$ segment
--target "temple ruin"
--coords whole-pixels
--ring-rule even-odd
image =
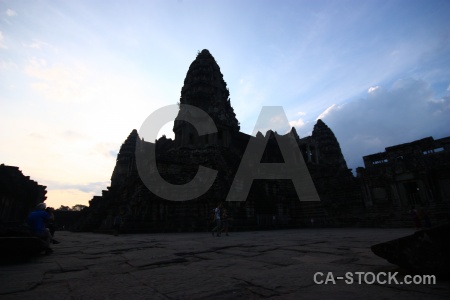
[[[450,215],[450,137],[435,140],[431,137],[385,148],[385,152],[364,156],[364,167],[357,168],[355,177],[347,166],[338,141],[330,128],[321,119],[315,124],[311,136],[299,137],[294,127],[285,135],[271,130],[251,136],[240,131],[240,126],[231,104],[229,90],[218,65],[208,50],[202,50],[190,65],[181,92],[178,114],[174,121],[174,140],[162,137],[154,141],[146,140],[133,129],[120,148],[111,178],[111,185],[98,196],[94,196],[73,226],[72,230],[89,231],[108,231],[112,229],[114,217],[120,216],[123,221],[123,231],[131,232],[201,231],[209,229],[211,210],[223,201],[232,218],[232,230],[241,230],[298,227],[360,226],[413,227],[411,208],[415,208],[428,215],[433,225],[448,222]],[[306,166],[320,201],[311,201],[297,192],[292,179],[253,179],[249,182],[241,182],[236,174],[250,143],[259,143],[264,150],[259,164],[283,164],[286,152],[298,154],[295,159]],[[38,184],[20,171],[18,167],[6,166],[2,164],[0,168],[0,220],[3,225],[9,222],[20,223],[37,203],[45,201],[46,187]],[[139,166],[149,170],[150,180],[159,176],[166,182],[175,185],[186,185],[195,179],[200,165],[217,171],[217,175],[208,190],[187,201],[172,201],[160,196],[156,190],[149,190],[138,172]],[[191,108],[198,108],[205,112],[214,123],[217,131],[200,135],[189,119],[202,124],[206,121],[204,116],[199,115]],[[235,179],[238,186],[252,185],[244,201],[225,201]],[[288,140],[288,149],[280,149],[280,141]],[[146,158],[149,152],[155,154],[155,164]],[[139,157],[144,157],[144,162],[137,163]],[[210,178],[199,178],[204,181]]]
[[[365,167],[357,168],[357,176],[360,181],[365,206],[368,213],[376,217],[380,223],[402,226],[411,222],[410,212],[413,207],[426,213],[432,220],[434,225],[445,222],[450,218],[450,137],[443,138],[435,140],[431,137],[385,148],[384,152],[368,155],[363,157]]]
[[[264,134],[259,133],[254,137],[239,131],[240,127],[230,101],[228,88],[218,65],[207,49],[199,53],[189,68],[181,92],[180,102],[181,106],[173,128],[175,139],[168,139],[164,136],[153,142],[146,142],[134,129],[130,134],[121,147],[111,179],[111,186],[99,196],[95,196],[77,224],[76,230],[107,230],[111,228],[116,215],[124,216],[124,231],[135,232],[158,231],[185,231],[206,230],[211,210],[220,202],[225,201],[247,146],[251,140],[262,141],[267,138],[267,143],[261,163],[283,163],[283,158],[276,139],[286,138],[271,130]],[[363,209],[359,185],[347,166],[338,142],[331,129],[322,121],[318,119],[311,136],[300,138],[293,127],[289,135],[295,137],[294,147],[300,149],[321,201],[311,202],[300,200],[290,179],[257,179],[252,181],[250,191],[245,202],[224,202],[232,217],[234,229],[312,226],[327,226],[343,222],[349,207]],[[143,183],[136,168],[136,154],[146,149],[154,149],[156,156],[157,173],[166,181],[178,185],[189,183],[197,174],[199,165],[218,170],[217,177],[209,190],[197,198],[187,201],[168,201],[151,192]],[[180,115],[193,113],[182,108],[185,104],[200,108],[208,114],[217,127],[217,132],[205,135],[199,135],[191,123],[179,120]]]
[[[47,192],[45,186],[39,184],[28,176],[25,176],[18,167],[1,164],[0,167],[0,223],[3,224],[23,222],[30,211],[34,210],[37,204],[45,201]]]

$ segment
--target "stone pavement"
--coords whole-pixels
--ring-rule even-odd
[[[117,236],[89,233],[57,232],[56,238],[62,243],[54,246],[54,254],[47,256],[41,255],[25,263],[0,265],[0,296],[1,300],[14,299],[236,299],[361,299],[450,299],[450,280],[437,278],[436,284],[409,285],[401,284],[358,283],[358,275],[353,273],[354,284],[346,284],[344,280],[336,280],[334,285],[331,279],[325,284],[315,284],[314,277],[315,272],[322,272],[325,276],[317,276],[318,280],[326,281],[328,272],[335,276],[345,276],[346,272],[370,272],[376,275],[382,272],[399,272],[395,279],[402,281],[409,273],[374,255],[370,249],[371,245],[407,235],[412,233],[412,229],[297,229],[253,232],[231,232],[230,236],[212,237],[210,233],[170,233],[121,235]],[[373,278],[370,274],[365,278],[370,282]],[[387,280],[387,276],[379,279]]]

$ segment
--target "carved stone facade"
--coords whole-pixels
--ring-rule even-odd
[[[250,191],[245,201],[228,201],[224,202],[233,219],[234,229],[265,228],[299,226],[318,226],[333,225],[340,221],[337,213],[347,211],[349,206],[362,208],[362,204],[359,186],[347,166],[338,142],[330,128],[319,119],[310,137],[300,138],[293,128],[289,135],[281,136],[269,130],[265,135],[259,133],[254,137],[239,131],[239,125],[229,99],[229,92],[218,65],[208,50],[202,50],[189,68],[181,93],[180,109],[174,124],[175,141],[162,137],[154,143],[145,142],[134,129],[121,147],[111,179],[111,185],[102,195],[93,198],[88,209],[83,210],[83,215],[76,226],[77,230],[107,230],[112,228],[114,218],[119,215],[124,218],[123,230],[134,232],[140,231],[207,230],[211,210],[219,203],[225,201],[247,147],[250,141],[268,142],[260,163],[284,163],[277,140],[279,138],[294,137],[290,147],[296,147],[305,162],[322,201],[313,202],[301,201],[290,179],[257,179],[252,181]],[[207,192],[191,200],[185,201],[171,201],[163,199],[146,187],[139,176],[136,164],[136,154],[154,149],[156,156],[156,167],[148,163],[145,167],[156,175],[156,171],[166,181],[172,184],[187,184],[195,177],[201,165],[218,171],[216,179]],[[184,105],[196,106],[206,112],[214,122],[218,132],[200,136],[191,124],[180,119],[186,116],[201,124],[206,121]]]
[[[363,156],[365,168],[357,168],[357,176],[360,180],[363,192],[365,206],[385,219],[380,221],[398,220],[404,223],[410,223],[411,217],[409,212],[412,207],[418,209],[422,208],[433,220],[435,224],[447,221],[450,213],[450,137],[435,140],[430,136],[413,142],[387,147],[384,152]]]

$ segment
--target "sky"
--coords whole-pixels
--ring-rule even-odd
[[[290,123],[301,137],[309,136],[318,118],[322,119],[336,135],[349,168],[363,166],[363,156],[381,152],[387,147],[431,136],[436,139],[450,136],[450,1],[426,0],[355,1],[337,0],[253,1],[171,0],[119,1],[0,0],[0,163],[19,167],[25,175],[47,187],[47,205],[57,208],[61,206],[85,205],[109,185],[119,148],[133,129],[139,130],[146,117],[159,108],[179,102],[181,89],[189,67],[199,51],[207,48],[217,61],[230,91],[230,99],[243,133],[252,134],[262,106],[282,106]],[[172,137],[171,125],[167,124],[159,133]]]

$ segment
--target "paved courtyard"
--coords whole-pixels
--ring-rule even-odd
[[[62,243],[54,246],[54,254],[47,256],[41,255],[26,263],[0,265],[0,299],[11,299],[214,299],[362,299],[450,299],[450,280],[437,278],[436,284],[409,285],[392,282],[368,284],[364,282],[358,283],[358,272],[371,272],[360,276],[371,282],[377,274],[381,281],[388,280],[388,275],[398,272],[395,279],[401,283],[409,273],[374,255],[370,249],[371,245],[414,233],[411,229],[298,229],[286,230],[247,232],[231,232],[230,236],[214,237],[209,233],[130,234],[117,236],[89,233],[57,232],[55,237]],[[345,276],[352,276],[354,284],[347,284],[351,278]],[[313,278],[323,283],[318,285]],[[334,278],[344,276],[342,280]]]

